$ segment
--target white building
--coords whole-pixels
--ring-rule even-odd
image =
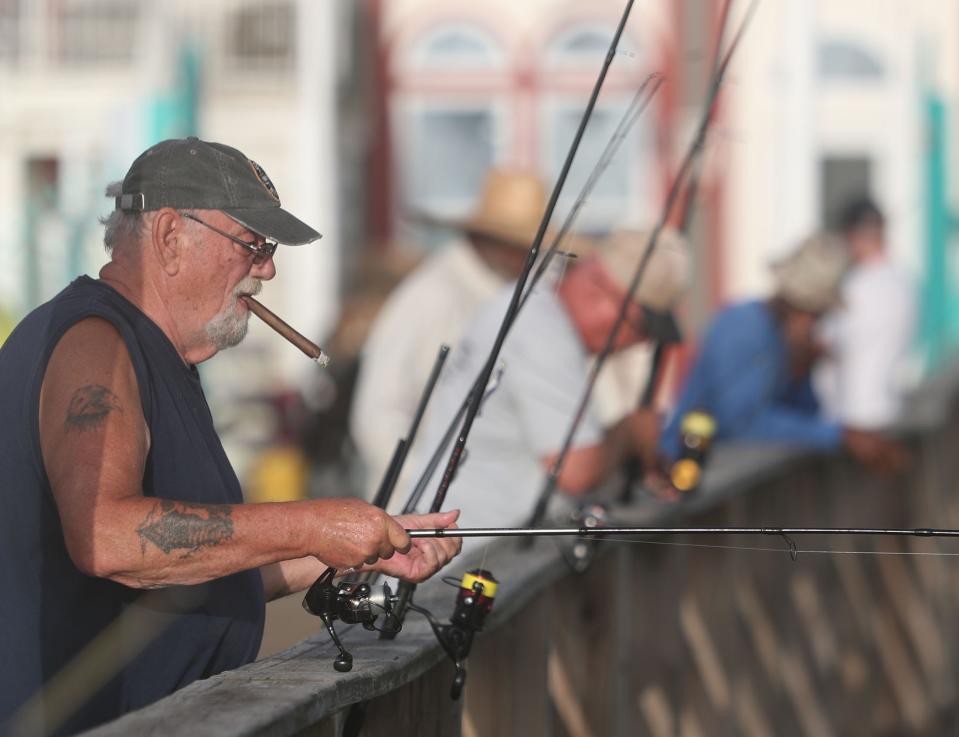
[[[325,238],[310,247],[280,251],[277,279],[264,288],[263,301],[303,332],[318,340],[335,320],[339,285],[340,230],[337,173],[340,169],[337,92],[339,75],[350,72],[340,55],[349,44],[346,4],[285,0],[223,0],[156,2],[141,0],[8,0],[0,5],[0,196],[0,226],[7,235],[0,244],[0,253],[7,267],[0,271],[0,304],[20,314],[53,295],[79,272],[94,273],[105,260],[97,218],[113,206],[102,195],[107,181],[120,179],[135,156],[158,138],[190,133],[236,146],[258,161],[276,182],[285,206],[319,229]],[[292,381],[303,372],[303,357],[256,325],[252,342],[270,353],[273,379]]]
[[[863,0],[798,0],[761,4],[735,69],[725,110],[726,130],[717,158],[729,179],[729,215],[727,219],[725,273],[728,294],[752,293],[767,284],[763,257],[780,252],[833,214],[844,198],[865,190],[873,193],[888,213],[892,249],[919,279],[924,272],[924,178],[928,155],[925,138],[925,95],[932,94],[944,102],[951,113],[950,130],[956,131],[959,5],[948,0],[928,0],[910,3]]]

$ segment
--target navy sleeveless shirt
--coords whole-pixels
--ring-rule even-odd
[[[188,367],[160,328],[109,285],[81,276],[51,301],[28,314],[0,349],[0,734],[8,718],[97,635],[124,613],[133,626],[112,629],[121,644],[110,648],[115,675],[56,732],[62,735],[85,729],[152,702],[194,681],[254,660],[261,640],[265,607],[260,571],[253,569],[196,586],[176,586],[145,593],[108,580],[86,576],[76,568],[69,557],[40,451],[38,412],[41,383],[52,351],[68,328],[92,315],[110,321],[122,335],[135,369],[143,413],[149,426],[151,445],[144,472],[144,495],[187,502],[241,504],[241,487],[219,441],[195,367]],[[144,645],[135,641],[151,627],[157,631]]]

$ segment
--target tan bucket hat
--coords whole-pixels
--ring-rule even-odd
[[[814,313],[823,313],[841,304],[840,293],[841,282],[846,273],[849,263],[847,250],[836,236],[823,232],[819,232],[802,241],[796,249],[782,259],[772,264],[771,268],[776,282],[776,294],[794,307]]]
[[[691,271],[690,257],[685,239],[673,228],[667,227],[662,229],[635,296],[636,302],[656,312],[669,312],[681,298],[689,286]],[[620,229],[613,231],[607,240],[595,249],[604,269],[627,291],[649,241],[652,231],[643,229]]]
[[[511,245],[527,249],[532,244],[546,207],[546,196],[544,184],[540,178],[531,172],[517,169],[498,168],[490,171],[487,175],[479,201],[472,214],[464,218],[441,221],[441,223],[468,233],[487,237]]]

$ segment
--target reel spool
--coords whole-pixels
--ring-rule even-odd
[[[349,672],[353,665],[353,657],[344,647],[332,624],[337,620],[350,624],[361,624],[366,630],[377,630],[375,623],[382,611],[388,626],[398,631],[394,618],[394,607],[398,598],[385,583],[375,589],[367,583],[343,581],[334,586],[335,569],[329,569],[315,581],[304,597],[303,605],[306,610],[321,619],[339,653],[334,660],[334,669],[339,672]],[[456,670],[450,693],[454,701],[460,697],[466,678],[465,661],[471,650],[474,635],[482,629],[494,603],[498,582],[488,570],[474,569],[464,574],[457,588],[457,595],[449,624],[439,624],[428,610],[410,603],[410,610],[419,612],[427,618],[438,641],[453,662]]]
[[[456,671],[450,693],[452,699],[456,700],[460,697],[466,678],[465,661],[470,652],[474,635],[482,629],[494,603],[498,582],[490,572],[482,569],[474,569],[464,574],[461,580],[449,626],[433,627],[439,640],[453,661]]]
[[[339,672],[347,672],[352,669],[353,659],[340,640],[332,624],[338,619],[347,624],[361,624],[366,630],[376,631],[375,623],[381,611],[388,621],[392,615],[392,609],[396,599],[386,582],[375,589],[367,583],[343,581],[336,585],[332,584],[336,569],[329,568],[322,574],[306,593],[302,604],[305,610],[321,619],[339,653],[334,660],[334,669]]]

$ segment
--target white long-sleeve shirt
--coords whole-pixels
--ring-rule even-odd
[[[856,266],[847,277],[842,290],[842,305],[823,327],[823,334],[833,357],[817,369],[816,386],[826,413],[846,425],[863,429],[877,429],[893,423],[899,414],[905,389],[905,365],[915,332],[917,315],[915,292],[909,278],[886,257]]]
[[[350,414],[350,431],[365,467],[367,498],[372,498],[392,457],[397,441],[407,433],[420,396],[441,344],[446,343],[454,350],[447,363],[452,364],[460,338],[483,306],[497,295],[506,283],[482,262],[467,242],[457,239],[424,261],[395,289],[377,315],[362,353],[359,375]],[[593,407],[605,426],[611,425],[635,407],[649,370],[649,347],[640,345],[614,354],[598,380]],[[430,455],[434,449],[421,436],[415,443],[397,489],[405,489],[410,481],[415,458]],[[541,289],[553,289],[552,277],[548,276]],[[429,406],[421,428],[425,428],[434,403]],[[490,337],[488,351],[494,340]]]

